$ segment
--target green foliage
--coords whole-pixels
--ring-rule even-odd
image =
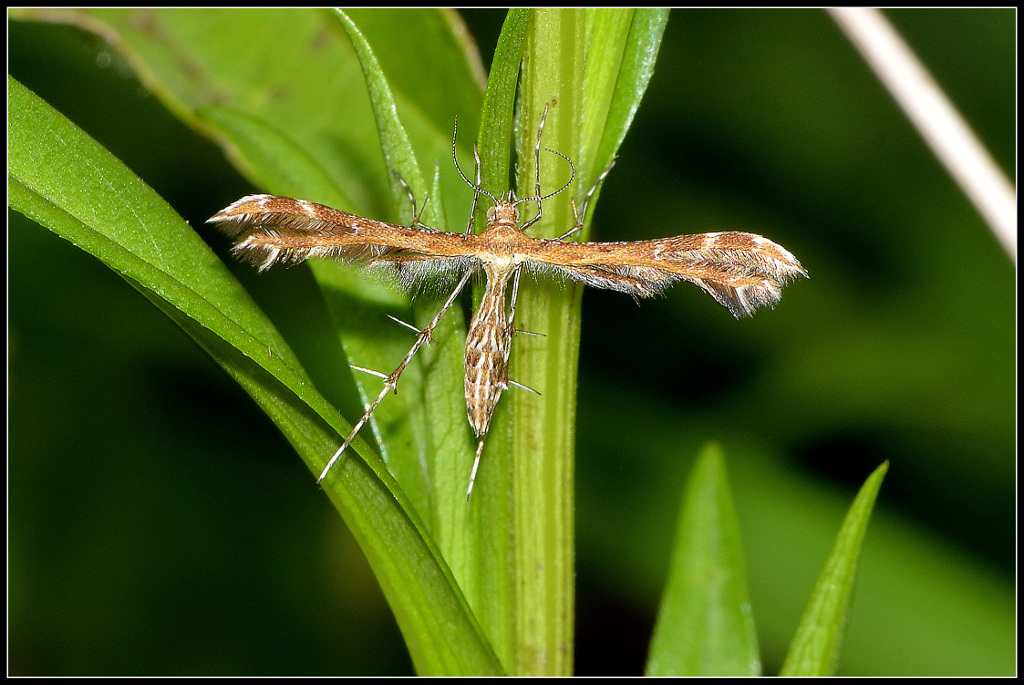
[[[470,441],[457,403],[459,347],[445,343],[461,330],[456,323],[437,332],[443,353],[419,358],[420,378],[402,386],[414,398],[397,430],[378,431],[378,442],[393,472],[364,444],[355,448],[366,464],[345,458],[332,472],[324,486],[363,548],[395,612],[418,670],[422,674],[479,674],[500,672],[493,648],[509,671],[526,674],[569,673],[572,665],[572,479],[567,477],[542,482],[531,469],[560,459],[563,474],[571,474],[572,432],[565,408],[544,423],[553,449],[523,448],[538,437],[536,419],[520,420],[512,441],[522,455],[507,481],[493,476],[470,505],[460,499]],[[136,206],[164,205],[136,179],[109,180],[128,173],[108,154],[101,163],[60,149],[61,141],[102,156],[102,149],[13,80],[11,162],[12,206],[93,253],[167,311],[166,303],[182,312],[168,311],[255,398],[316,473],[332,450],[332,435],[347,433],[336,412],[315,390],[296,359],[251,302],[233,293],[240,315],[202,309],[223,297],[203,291],[224,279],[224,269],[180,220],[167,229],[134,211]],[[261,79],[237,80],[255,67],[212,50],[195,50],[193,69],[203,73],[203,88],[195,88],[194,74],[168,73],[174,64],[151,56],[171,49],[170,35],[202,43],[188,14],[153,15],[161,30],[137,35],[130,13],[101,14],[101,18],[132,37],[123,47],[157,83],[153,88],[227,145],[266,188],[348,207],[337,164],[308,153],[286,133],[290,116],[316,100],[293,92],[274,98],[275,88],[287,90],[298,80],[292,71],[258,69]],[[537,130],[540,110],[553,102],[550,143],[579,159],[581,141],[596,148],[606,129],[588,130],[591,140],[569,138],[579,127],[570,120],[606,120],[613,97],[626,112],[609,117],[623,129],[612,136],[620,140],[652,71],[633,68],[613,77],[606,97],[573,102],[592,63],[655,47],[665,20],[642,23],[651,38],[627,43],[633,12],[560,12],[512,13],[495,73],[514,74],[521,60],[558,67],[521,77],[522,92],[536,94],[524,105],[522,131]],[[364,75],[385,167],[401,175],[417,197],[426,197],[426,185],[399,110],[411,111],[416,137],[438,137],[417,94],[456,82],[472,93],[471,61],[450,60],[431,80],[395,81],[406,90],[393,90],[369,41],[350,18],[320,14],[322,32],[340,20],[357,58],[339,61]],[[349,359],[362,366],[383,366],[381,338],[345,335],[355,299],[364,292],[337,264],[314,267],[329,309],[336,315]],[[500,77],[483,116],[493,124],[480,135],[483,150],[510,149],[514,81]],[[546,375],[546,386],[571,391],[550,396],[571,407],[574,365],[561,362],[578,343],[578,326],[572,335],[550,334],[550,346],[563,350]],[[205,31],[227,26],[239,39],[275,30],[273,14],[250,14],[241,21],[210,22]],[[104,230],[148,272],[138,273],[84,239]],[[64,184],[77,188],[76,203],[55,202],[50,213],[83,217],[72,226],[44,214],[45,198],[64,197]],[[550,60],[545,33],[574,35],[562,55]],[[584,42],[605,33],[606,16],[623,28],[616,41]],[[103,186],[137,185],[142,197],[122,197]],[[528,159],[532,136],[526,132],[517,145],[521,159]],[[325,124],[319,134],[339,139],[349,130]],[[423,216],[438,228],[447,227],[442,209]],[[406,191],[392,175],[391,189],[399,207]],[[567,198],[552,213],[570,226]],[[521,320],[530,322],[531,295],[524,292]],[[529,166],[524,163],[519,188],[531,188]],[[288,100],[288,116],[279,116],[274,99]],[[436,182],[434,207],[442,206],[446,194]],[[562,309],[578,308],[578,297],[563,297]],[[418,497],[409,501],[392,472]],[[369,22],[371,28],[393,35],[394,27]],[[545,563],[555,572],[538,576],[532,569]],[[455,33],[428,34],[443,43]],[[80,177],[66,178],[65,169],[81,171]],[[177,297],[172,286],[182,284],[186,293]],[[40,150],[60,164],[36,158]],[[596,176],[581,164],[581,178]],[[182,245],[191,245],[196,254],[182,253]],[[119,205],[132,214],[107,211]],[[240,110],[237,103],[261,103]],[[240,89],[226,99],[227,88]]]
[[[649,653],[646,674],[652,676],[758,676],[761,671],[752,611],[747,592],[740,531],[725,476],[724,457],[717,446],[708,446],[703,450],[686,489],[679,520],[670,573]]]
[[[727,435],[733,488],[726,487],[722,456],[705,450],[687,490],[647,670],[651,674],[759,673],[754,613],[769,672],[781,663],[780,643],[790,642],[784,673],[827,673],[857,654],[865,625],[877,639],[869,661],[883,665],[885,644],[897,643],[908,672],[1005,672],[1005,580],[947,560],[920,537],[894,548],[909,566],[884,566],[867,552],[845,651],[837,658],[866,527],[883,470],[871,476],[847,517],[799,626],[777,599],[803,604],[811,585],[801,577],[819,565],[841,494],[807,498],[822,489],[766,466],[798,435],[808,440],[836,420],[912,417],[901,439],[937,425],[947,411],[983,446],[1003,444],[994,426],[1006,412],[1000,394],[959,382],[964,394],[928,407],[904,400],[909,389],[934,399],[932,368],[957,373],[963,359],[976,359],[970,379],[1000,376],[1000,354],[979,354],[951,327],[920,355],[903,354],[928,331],[906,316],[876,327],[836,289],[842,272],[784,238],[816,280],[744,332],[774,360],[742,401],[721,399],[715,413],[668,414],[631,391],[581,392],[582,412],[605,417],[580,431],[580,507],[573,498],[580,293],[575,288],[524,280],[520,325],[547,337],[518,336],[512,368],[515,379],[543,391],[542,399],[511,391],[502,400],[471,504],[462,499],[473,449],[461,391],[462,319],[453,311],[364,433],[324,485],[382,586],[418,673],[572,673],[575,566],[585,578],[600,554],[608,578],[652,604],[670,534],[653,512],[678,510],[676,478],[707,435]],[[577,183],[546,205],[538,235],[555,235],[571,222],[571,206],[620,148],[650,77],[667,15],[652,11],[509,12],[484,91],[481,65],[454,16],[443,12],[357,10],[340,19],[329,10],[190,11],[162,10],[21,11],[22,15],[70,22],[106,36],[165,107],[218,143],[259,190],[304,197],[364,214],[407,223],[412,208],[389,170],[398,169],[425,205],[424,222],[458,232],[466,222],[471,194],[450,165],[451,123],[458,116],[460,165],[472,170],[471,141],[480,144],[485,189],[532,188],[532,139],[542,107],[555,100],[543,143],[576,161]],[[388,371],[412,341],[385,313],[422,324],[436,311],[438,292],[410,298],[334,264],[312,264],[317,289],[290,289],[278,305],[272,290],[239,269],[244,289],[185,221],[115,157],[16,81],[9,81],[9,205],[107,264],[186,332],[247,391],[305,461],[304,488],[334,450],[362,398],[376,396],[378,380],[348,375],[341,360]],[[55,583],[40,602],[38,563],[27,563],[26,500],[52,501],[52,479],[85,484],[84,472],[111,468],[108,488],[122,481],[142,494],[147,471],[165,462],[149,449],[130,450],[130,478],[117,471],[117,449],[81,460],[99,428],[123,425],[102,415],[104,377],[81,387],[98,399],[71,450],[40,450],[35,423],[62,417],[59,397],[45,397],[46,411],[26,415],[35,391],[22,369],[35,350],[17,344],[23,313],[25,229],[12,227],[12,633],[13,672],[110,672],[82,661],[36,667],[24,646],[43,604],[61,603]],[[614,176],[639,183],[626,202],[599,204],[618,228],[647,230],[644,238],[706,229],[706,214],[775,236],[749,208],[721,210],[714,196],[676,198],[669,213],[644,215],[647,195],[664,195],[659,170],[621,161]],[[926,592],[944,606],[953,578],[972,610],[956,614],[957,633],[978,636],[969,661],[939,666],[954,650],[938,650],[921,670],[903,640],[945,640],[928,611],[899,615],[898,641],[866,619],[881,576],[884,597]],[[757,117],[780,117],[785,103],[765,112],[727,99],[750,91],[729,91],[709,106],[725,129],[735,118],[755,161]],[[138,665],[122,660],[126,672],[281,672],[238,659],[237,664]],[[674,83],[670,106],[652,110],[680,115],[679,100],[701,102],[698,89],[681,86],[675,68],[702,64],[671,51],[658,66]],[[327,640],[326,654],[381,651],[379,642],[360,648],[360,634],[338,638],[319,621],[287,631]],[[701,310],[686,313],[693,336],[742,359],[735,327],[719,338]],[[337,673],[335,662],[311,663],[303,640],[280,637],[262,652],[303,656],[288,672]],[[350,572],[323,590],[325,616],[347,615],[361,593],[331,606],[359,574]],[[657,336],[638,340],[655,351],[675,337],[675,315],[654,301],[643,306],[663,318]],[[44,483],[24,477],[28,455],[62,455]],[[560,161],[542,152],[542,187],[557,189],[567,173]],[[603,488],[636,506],[616,516],[594,501]],[[801,324],[799,311],[843,311],[839,322]],[[242,193],[217,189],[192,224]],[[672,364],[688,354],[673,346],[654,377],[673,384]],[[998,277],[949,277],[984,296]],[[234,436],[244,449],[249,426],[220,425],[215,444]],[[248,478],[261,467],[247,461],[210,482]],[[68,281],[85,297],[89,290],[62,274],[42,278],[41,294]],[[594,465],[610,452],[614,486],[595,479]],[[288,512],[302,530],[328,530],[331,522]],[[795,165],[808,138],[802,130],[782,155]],[[888,518],[881,541],[916,534]],[[171,479],[192,482],[209,467],[206,461]],[[262,526],[273,527],[285,511],[266,506]],[[321,577],[331,562],[297,581],[327,587]],[[983,310],[973,310],[971,327],[992,328]],[[131,326],[104,326],[96,316],[82,327],[90,332]],[[309,549],[345,549],[326,535]],[[277,606],[258,585],[253,605]],[[293,575],[301,559],[286,552],[280,559]],[[263,278],[278,285],[304,277],[286,274]],[[140,496],[158,511],[167,510],[160,496]],[[107,346],[119,353],[125,337],[111,334]],[[945,281],[920,286],[934,299]],[[226,501],[248,524],[251,510]],[[573,511],[582,531],[577,561]],[[797,572],[766,572],[791,561]],[[815,112],[813,98],[801,98],[804,113]],[[144,150],[160,158],[156,136]],[[45,296],[27,309],[47,312]],[[61,353],[43,357],[56,369]],[[820,344],[834,328],[835,345]],[[63,254],[52,243],[41,255]]]
[[[870,518],[882,481],[888,469],[887,463],[880,466],[868,479],[858,495],[845,519],[832,551],[819,577],[810,600],[791,644],[789,654],[780,675],[793,676],[817,676],[832,675],[838,666],[841,642],[847,619],[857,565]]]

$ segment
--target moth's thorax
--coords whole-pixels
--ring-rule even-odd
[[[501,278],[506,278],[512,269],[528,259],[525,248],[532,239],[521,231],[515,224],[500,222],[493,222],[488,225],[483,232],[475,236],[476,257],[480,263],[490,266],[486,269],[488,279],[491,279],[491,269]]]

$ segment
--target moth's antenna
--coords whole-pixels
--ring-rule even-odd
[[[515,206],[524,202],[535,201],[539,202],[551,198],[567,189],[573,183],[575,176],[575,166],[572,160],[566,155],[550,148],[544,148],[544,150],[563,158],[568,162],[571,168],[571,176],[568,182],[556,191],[546,195],[519,199],[514,202]]]
[[[482,193],[490,197],[496,204],[498,200],[494,195],[484,189],[479,185],[470,181],[462,171],[457,159],[456,150],[457,126],[457,117],[456,117],[453,136],[452,149],[452,156],[455,167],[466,184],[473,188],[476,193]],[[479,159],[475,143],[474,146],[474,155],[479,168]]]

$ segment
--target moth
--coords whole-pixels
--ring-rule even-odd
[[[536,276],[549,275],[642,298],[657,295],[677,281],[688,281],[700,287],[738,318],[752,315],[759,306],[774,307],[786,282],[808,274],[795,257],[783,247],[757,234],[737,232],[717,232],[632,242],[573,242],[565,239],[581,229],[590,199],[613,166],[609,164],[586,193],[580,213],[573,202],[575,225],[558,239],[531,238],[526,231],[543,217],[542,202],[565,190],[575,179],[575,167],[566,155],[548,149],[572,165],[572,177],[561,189],[548,195],[541,195],[539,173],[541,138],[547,113],[545,108],[538,130],[535,151],[537,174],[534,196],[516,200],[511,191],[497,197],[480,186],[479,155],[473,146],[477,165],[476,184],[468,180],[458,165],[453,137],[453,159],[460,175],[474,190],[474,213],[480,194],[494,202],[487,212],[487,226],[478,234],[472,233],[473,217],[464,233],[438,231],[415,220],[407,227],[367,218],[305,200],[269,195],[252,195],[241,198],[207,220],[218,225],[234,242],[232,253],[263,271],[279,263],[296,264],[311,258],[330,258],[367,266],[388,266],[399,269],[408,286],[443,272],[460,275],[456,286],[427,326],[416,330],[417,337],[407,355],[390,375],[354,366],[384,379],[384,386],[324,468],[317,481],[321,482],[386,395],[397,387],[400,376],[474,274],[483,273],[486,283],[484,295],[469,324],[464,350],[464,388],[468,420],[478,440],[467,492],[469,500],[495,408],[510,383],[508,369],[520,277],[524,267]],[[520,225],[520,204],[537,203],[537,214]]]

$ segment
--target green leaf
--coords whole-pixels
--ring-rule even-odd
[[[466,329],[456,312],[442,318],[431,338],[438,344],[420,350],[410,373],[404,374],[401,383],[402,404],[393,403],[372,421],[379,427],[384,420],[395,427],[385,435],[378,429],[379,443],[389,466],[406,488],[415,493],[417,508],[430,523],[450,520],[449,509],[454,501],[466,509],[458,493],[464,489],[473,454],[471,434],[465,416],[462,388],[462,357],[460,344]],[[341,11],[338,17],[358,56],[363,71],[387,167],[392,170],[392,192],[397,205],[404,203],[403,224],[411,224],[414,215],[407,195],[434,199],[424,207],[423,221],[439,230],[447,229],[439,172],[435,174],[435,187],[430,195],[397,106],[395,95],[375,53],[353,21]],[[390,372],[397,362],[379,357],[376,343],[351,327],[352,311],[357,305],[349,294],[351,271],[323,262],[314,265],[314,272],[323,289],[329,307],[354,356],[364,360],[376,354],[372,364],[358,364]],[[415,324],[422,329],[427,326],[441,306],[436,297],[419,298],[414,309]],[[448,538],[436,536],[443,552],[448,557]],[[403,335],[406,350],[412,343],[406,330]],[[358,340],[365,340],[358,350],[353,347]],[[365,319],[359,323],[365,332]],[[393,414],[399,407],[403,414]]]
[[[399,170],[421,207],[427,190],[422,165],[441,161],[422,219],[433,227],[462,229],[472,193],[447,160],[451,153],[450,128],[458,114],[462,168],[473,169],[465,147],[477,128],[483,187],[496,194],[508,190],[514,150],[518,197],[535,195],[534,145],[541,111],[551,105],[543,144],[578,162],[575,188],[545,202],[545,219],[530,230],[534,236],[559,236],[574,224],[571,196],[578,202],[613,155],[647,83],[643,71],[630,68],[635,50],[655,51],[664,22],[637,22],[643,13],[619,10],[510,11],[498,45],[481,111],[478,67],[448,12],[353,10],[341,18],[328,10],[191,11],[186,10],[62,10],[46,14],[101,32],[120,49],[149,88],[187,122],[221,143],[243,171],[264,190],[322,202],[364,215],[407,223],[413,208],[390,170]],[[375,469],[420,541],[393,545],[386,556],[369,524],[390,528],[377,500],[351,496],[348,471],[357,459],[343,459],[324,485],[366,550],[398,618],[419,673],[494,672],[493,650],[509,673],[572,673],[574,553],[572,492],[575,386],[579,331],[579,288],[533,281],[526,275],[516,323],[547,337],[518,336],[513,351],[512,378],[544,393],[541,400],[511,389],[496,414],[471,503],[463,500],[473,446],[465,416],[461,368],[462,320],[449,314],[403,376],[399,396],[386,398],[369,424],[387,469],[361,439],[353,447]],[[385,320],[385,312],[422,326],[437,309],[443,289],[411,300],[340,265],[320,261],[311,264],[347,356],[356,365],[390,371],[412,343],[411,333]],[[338,442],[337,436],[307,432],[281,418],[283,429],[295,443],[306,440],[306,460],[320,467]],[[467,611],[463,596],[474,611],[450,620],[473,633],[456,637],[432,622],[438,611],[418,621],[423,606],[439,604]],[[542,152],[541,181],[545,194],[561,188],[571,176],[566,162]],[[448,589],[395,581],[426,562],[425,553],[438,568],[427,577],[449,582]],[[355,376],[364,402],[377,395],[380,380]],[[583,101],[585,79],[601,77],[603,86]],[[585,162],[586,150],[601,149],[604,158]],[[272,52],[251,49],[253,44],[275,46]]]
[[[722,452],[718,445],[708,445],[701,453],[687,486],[679,519],[670,572],[652,639],[646,670],[648,676],[757,676],[761,672],[755,628],[747,591],[739,525],[729,492]]]
[[[467,485],[467,460],[442,462],[436,472],[439,495],[434,503],[438,537],[447,559],[492,646],[508,672],[517,674],[519,661],[515,619],[520,610],[515,561],[517,531],[511,512],[513,493],[510,487],[511,471],[508,450],[504,447],[508,430],[496,422],[489,434],[471,502],[467,504],[464,495]],[[513,111],[518,76],[530,10],[509,10],[495,53],[480,115],[481,124],[477,140],[481,164],[481,185],[493,193],[502,193],[507,189],[511,162]],[[475,213],[477,230],[481,230],[491,201],[483,195]],[[464,399],[460,398],[462,427],[467,427]],[[460,359],[459,378],[452,383],[462,389],[462,364]],[[472,166],[463,166],[472,179]],[[503,395],[505,404],[511,391]]]
[[[523,276],[515,324],[519,330],[543,333],[543,337],[519,335],[513,346],[509,377],[543,393],[509,392],[509,399],[497,410],[492,433],[504,434],[502,421],[512,419],[511,439],[505,444],[512,470],[513,513],[516,534],[514,559],[517,591],[516,638],[520,674],[571,674],[572,664],[574,597],[574,544],[573,511],[576,375],[579,348],[581,287],[574,284],[539,282]],[[608,160],[584,160],[584,150],[597,149],[606,129],[588,127],[588,122],[629,119],[623,113],[641,99],[643,86],[625,90],[631,97],[612,98],[610,87],[591,95],[584,85],[589,75],[602,73],[605,60],[619,65],[632,47],[626,44],[630,31],[597,30],[608,24],[631,24],[634,11],[600,9],[533,10],[520,75],[516,133],[518,198],[535,195],[536,166],[533,153],[540,116],[549,107],[542,145],[578,161],[574,188],[543,202],[543,219],[529,229],[534,237],[559,237],[576,223],[571,200],[579,203],[616,150],[607,150]],[[571,176],[564,162],[543,151],[539,165],[542,194],[557,191]],[[572,238],[583,239],[587,228]],[[649,36],[645,43],[658,42]],[[650,32],[660,34],[657,25]]]
[[[843,235],[860,235],[905,270],[933,277],[908,281],[913,287],[878,290],[865,300],[863,283],[876,283],[878,275],[857,270],[857,250],[842,250],[851,267],[787,292],[788,305],[739,326],[695,289],[683,285],[659,301],[643,302],[636,315],[659,318],[664,340],[635,340],[636,329],[618,330],[616,318],[600,321],[607,312],[594,310],[582,326],[590,344],[609,348],[591,355],[593,361],[626,352],[632,369],[657,369],[677,362],[680,335],[712,356],[743,357],[732,382],[718,391],[711,407],[666,407],[660,399],[630,392],[625,384],[596,382],[580,393],[581,407],[577,423],[577,534],[581,584],[600,566],[603,585],[621,588],[627,602],[652,597],[651,581],[662,578],[670,536],[658,535],[665,545],[650,544],[651,535],[667,530],[678,515],[678,498],[650,484],[674,480],[681,465],[672,448],[717,433],[730,444],[729,477],[744,526],[745,549],[760,641],[772,661],[780,665],[815,578],[801,576],[810,555],[820,557],[810,566],[819,568],[831,544],[816,552],[823,533],[833,541],[850,499],[842,505],[837,521],[829,525],[838,493],[820,478],[805,478],[781,456],[791,444],[854,439],[858,445],[886,452],[887,436],[898,432],[903,473],[913,474],[914,463],[931,478],[918,479],[918,501],[939,502],[952,497],[970,511],[950,518],[948,506],[934,506],[933,528],[950,532],[944,536],[895,516],[873,517],[873,528],[884,522],[886,535],[872,535],[861,558],[855,613],[843,642],[842,671],[865,673],[1013,673],[1014,635],[1012,564],[1007,550],[1008,493],[1007,465],[1012,463],[1014,393],[991,379],[1010,379],[1008,286],[1012,271],[985,240],[931,239],[972,222],[959,211],[961,197],[927,188],[929,166],[913,155],[901,155],[895,168],[884,161],[886,149],[915,146],[911,138],[871,149],[876,154],[866,159],[861,141],[877,130],[902,130],[900,119],[870,78],[836,79],[836,75],[850,73],[849,51],[835,49],[840,34],[823,29],[828,17],[812,13],[677,11],[660,53],[667,71],[651,81],[651,93],[633,132],[636,167],[627,168],[625,158],[608,178],[618,189],[618,202],[602,190],[597,219],[608,239],[628,239],[705,230],[754,230],[779,240],[809,265],[837,260],[817,252],[812,234],[799,235],[813,209],[834,210],[855,195]],[[22,581],[11,601],[21,607],[20,640],[12,648],[30,668],[35,663],[32,636],[47,635],[38,629],[62,620],[66,657],[77,647],[83,656],[103,659],[89,649],[89,626],[96,623],[80,611],[60,612],[53,603],[97,608],[108,616],[118,613],[109,602],[98,601],[89,591],[104,593],[120,574],[92,574],[93,582],[82,585],[74,564],[76,541],[98,554],[128,547],[106,545],[88,531],[101,531],[108,540],[119,528],[46,524],[58,498],[65,508],[81,499],[56,494],[77,487],[68,477],[79,466],[99,483],[105,471],[129,467],[127,454],[137,455],[139,487],[148,479],[173,487],[181,479],[160,477],[158,449],[173,449],[177,441],[154,439],[140,452],[128,439],[137,436],[159,437],[151,427],[133,424],[135,429],[102,419],[109,397],[96,397],[91,380],[102,367],[90,365],[61,373],[66,361],[59,347],[74,342],[73,358],[92,360],[91,349],[122,355],[126,373],[139,363],[139,374],[178,360],[155,355],[172,354],[178,336],[138,338],[115,317],[83,321],[81,309],[68,310],[61,288],[76,301],[92,296],[103,311],[116,304],[81,280],[75,266],[69,272],[57,254],[46,260],[47,245],[53,246],[53,236],[13,212],[11,270],[22,275],[11,286],[12,328],[15,334],[12,362],[11,457],[22,466],[12,473],[12,508],[17,484],[22,504],[19,539],[35,543],[33,557],[18,545]],[[166,70],[181,69],[181,74],[170,74],[206,98],[195,110],[196,124],[230,149],[234,147],[201,119],[212,108],[247,118],[253,109],[288,115],[285,107],[296,105],[292,118],[299,127],[277,123],[252,129],[253,146],[271,132],[317,165],[314,171],[328,180],[330,192],[345,197],[332,205],[352,208],[369,216],[399,220],[408,203],[395,206],[384,161],[369,105],[362,75],[348,65],[358,66],[342,29],[330,10],[269,10],[279,30],[259,25],[259,12],[151,10],[107,11],[133,19],[123,28],[105,24],[96,29],[116,45],[146,40],[171,46],[165,54],[153,53]],[[153,109],[158,100],[128,74],[124,58],[113,53],[106,41],[67,27],[12,25],[11,72],[43,94],[65,83],[64,91],[50,102],[64,102],[73,120],[115,150],[132,148],[130,166],[149,183],[168,192],[175,209],[186,215],[201,237],[209,238],[201,219],[248,190],[229,178],[210,182],[219,165],[206,166],[209,147],[195,142]],[[351,422],[362,410],[336,333],[304,266],[257,276],[220,253],[251,291],[299,356],[317,386]],[[965,15],[976,50],[968,58],[944,50],[943,36],[951,20],[937,22],[927,13],[891,12],[893,21],[911,34],[926,63],[939,59],[984,69],[986,75],[1005,73],[1014,30],[1006,9]],[[389,16],[392,10],[365,10],[381,25],[381,30],[350,11],[392,82],[416,80],[434,86],[424,75],[434,74],[437,51],[431,31],[417,19],[412,42]],[[343,655],[361,648],[332,629],[328,630],[339,651],[322,650],[318,661],[316,641],[309,641],[308,661],[283,642],[273,658],[250,640],[229,664],[266,664],[266,657],[294,670],[308,663],[315,671],[345,670]],[[381,318],[384,311],[413,319],[403,295],[382,287],[356,299],[366,320],[351,322],[357,334],[376,335],[373,327],[395,334],[394,354],[403,355],[412,335]],[[979,124],[983,138],[994,140],[993,154],[1005,161],[1013,159],[998,114],[1009,112],[989,90],[999,90],[989,78],[972,78],[969,69],[953,76],[969,86],[962,102],[982,102],[996,115]],[[292,526],[283,543],[289,549],[275,563],[286,567],[299,540],[330,529],[301,513],[301,502],[316,504],[317,496],[302,468],[296,502],[269,532]],[[253,601],[253,620],[272,623],[304,609],[286,590],[237,601]],[[345,588],[356,589],[362,580],[339,568],[344,577],[314,573],[301,582],[327,596]],[[422,88],[415,103],[400,95],[400,107],[411,105],[427,113],[453,95],[462,81],[452,79],[451,88]],[[259,464],[238,465],[234,482],[217,499],[225,516],[240,515],[230,491],[263,471]],[[887,182],[893,174],[900,179],[920,178],[918,203],[894,196],[892,208],[883,205],[884,187],[907,187]],[[467,174],[472,174],[469,144],[476,133],[468,113],[459,111],[459,158]],[[135,588],[151,595],[176,577],[158,554],[144,577],[159,580]],[[209,427],[235,448],[245,444],[250,428],[233,423],[217,429],[215,415]],[[122,669],[151,653],[157,663],[167,664],[177,653],[173,641],[151,651],[135,650]],[[451,197],[444,198],[455,231],[465,225],[469,193],[462,187],[464,206]],[[332,615],[347,615],[369,601],[376,613],[375,592],[349,596],[343,608],[326,609]],[[163,603],[148,601],[148,613],[120,626],[122,632],[136,630],[138,622],[159,621]],[[880,186],[879,192],[831,193],[829,189],[858,187],[858,174]],[[288,470],[291,450],[286,446],[267,470]],[[265,165],[292,174],[290,157],[267,158]],[[102,511],[110,493],[102,488],[84,494]],[[760,188],[765,182],[780,191],[763,195],[744,193],[745,180]],[[214,22],[202,45],[193,46],[181,36],[199,35],[208,21]],[[464,426],[457,378],[453,387],[454,418]],[[163,410],[163,418],[189,418],[190,405]],[[404,386],[387,404],[417,404]],[[183,33],[164,18],[178,13],[192,24]],[[203,58],[209,46],[219,50],[217,70],[208,68]],[[219,460],[203,459],[198,465],[176,460],[179,469],[216,467]],[[306,189],[283,190],[259,180],[255,188],[299,196]],[[401,112],[418,153],[423,151],[410,123],[420,116]],[[202,522],[217,512],[197,512],[193,534],[204,535]],[[398,474],[404,493],[419,507],[420,495]],[[253,180],[266,172],[251,169],[234,148],[233,155]],[[936,405],[912,399],[941,396],[960,401]],[[241,36],[250,27],[257,30],[246,46],[231,29],[237,24]],[[558,171],[563,162],[543,152],[542,164]],[[634,383],[661,378],[662,374],[629,373]],[[820,312],[832,312],[840,325],[821,326]],[[132,507],[144,491],[131,487],[123,489]],[[315,16],[317,29],[309,33],[299,11]],[[443,137],[450,143],[452,114],[445,110]],[[750,421],[751,406],[762,406],[771,415]],[[198,451],[215,444],[189,431]],[[289,492],[287,479],[269,492],[271,499]],[[967,529],[974,532],[967,552],[957,547]],[[772,45],[800,45],[809,49],[764,51]],[[174,390],[158,378],[146,391]],[[818,187],[824,159],[828,159],[826,188]],[[656,445],[669,461],[661,465],[649,446]],[[444,170],[450,170],[446,149],[436,155]],[[484,185],[495,191],[511,186],[507,173],[499,185]],[[837,136],[806,135],[810,129],[842,133]],[[758,54],[788,55],[788,59],[757,60]],[[437,532],[439,523],[422,514],[425,525]],[[716,173],[700,173],[699,167],[710,160]],[[846,128],[828,119],[845,112]],[[878,217],[890,217],[898,231],[879,223]],[[918,231],[930,239],[910,240],[908,232]],[[395,92],[415,92],[410,85],[394,85]],[[199,162],[190,178],[181,166]],[[377,381],[357,375],[372,392]],[[473,580],[487,593],[489,577]],[[972,467],[965,472],[961,460],[969,452]],[[436,157],[423,153],[419,162],[428,166]],[[954,258],[939,246],[958,245]],[[66,318],[89,329],[68,329]],[[158,404],[150,417],[158,425],[161,409]],[[913,258],[906,245],[924,246]],[[250,120],[268,124],[270,119],[254,114]],[[352,625],[376,622],[354,616]],[[365,441],[374,444],[372,430],[364,430]],[[800,306],[808,296],[820,306]],[[508,588],[492,586],[494,594],[508,593]],[[419,16],[443,17],[443,13],[422,12]],[[863,176],[865,167],[884,171]],[[501,541],[514,535],[502,527]],[[366,280],[358,275],[351,280],[360,286]],[[324,549],[333,562],[344,560]],[[263,581],[287,577],[277,572]],[[836,416],[844,417],[837,436]],[[246,90],[250,82],[267,86]],[[629,504],[618,512],[613,502]],[[588,153],[573,161],[582,166]],[[879,201],[865,207],[864,197]],[[791,98],[794,89],[807,97]],[[300,59],[308,51],[313,63]],[[365,132],[366,149],[358,147]],[[338,135],[329,128],[348,128]],[[162,496],[149,504],[164,505]],[[237,622],[245,612],[232,612]],[[391,61],[394,54],[408,63]],[[627,369],[612,369],[620,377]],[[901,241],[884,239],[899,234]],[[220,602],[230,594],[217,593]]]
[[[832,675],[836,668],[853,587],[857,564],[874,504],[888,467],[888,461],[877,468],[863,485],[845,518],[832,550],[819,577],[792,641],[780,675],[791,676]]]
[[[317,392],[282,339],[217,258],[179,216],[114,157],[9,76],[9,202],[12,207],[99,258],[178,323],[245,388],[276,423],[315,474],[347,428],[334,409]],[[344,459],[337,465],[330,496],[357,537],[393,607],[417,666],[424,673],[497,673],[500,669],[448,571],[400,489],[371,450],[355,448],[361,458]]]
[[[628,32],[622,44],[623,49],[615,79],[611,99],[596,156],[597,169],[601,168],[613,159],[622,143],[639,106],[640,100],[652,77],[664,30],[669,14],[668,9],[650,9],[640,8],[632,12],[628,26]],[[599,45],[608,46],[604,41],[599,41]],[[615,56],[609,55],[608,62]]]

